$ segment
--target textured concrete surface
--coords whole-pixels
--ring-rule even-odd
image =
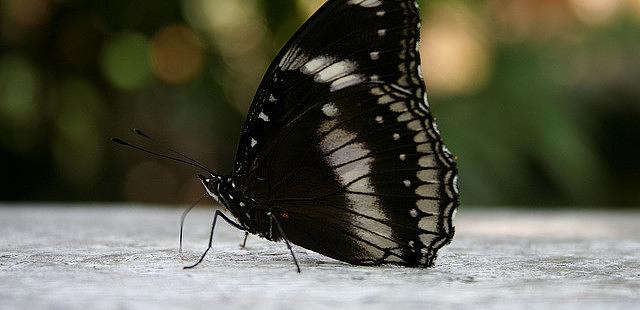
[[[391,267],[364,268],[347,265],[296,247],[303,273],[297,274],[284,245],[249,237],[247,249],[238,248],[244,234],[223,223],[216,232],[214,249],[196,270],[182,270],[181,266],[194,262],[204,249],[212,213],[211,209],[194,210],[186,222],[185,249],[182,255],[177,253],[179,209],[89,206],[83,207],[4,206],[0,211],[0,309],[280,309],[319,308],[342,309],[425,309],[434,307],[455,308],[581,308],[640,308],[640,213],[620,212],[546,212],[530,213],[511,211],[460,211],[456,223],[458,234],[451,245],[442,250],[437,267],[430,269]]]

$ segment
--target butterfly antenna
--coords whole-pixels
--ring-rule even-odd
[[[165,144],[159,142],[141,130],[134,127],[133,131],[138,135],[148,140],[157,146],[158,146],[170,152],[190,161],[198,165],[207,171],[211,172],[212,171],[203,164],[197,160],[189,156],[185,155],[185,154],[165,145]]]
[[[155,152],[130,143],[118,138],[112,138],[112,142],[128,147],[150,154],[158,157],[172,160],[186,164],[203,170],[212,174],[215,174],[211,170],[204,166],[179,158]]]
[[[181,216],[180,224],[179,243],[179,253],[183,252],[182,251],[183,237],[183,231],[184,223],[185,219],[189,212],[203,200],[207,195],[206,194],[202,196],[199,199],[193,203],[187,208],[184,210]]]

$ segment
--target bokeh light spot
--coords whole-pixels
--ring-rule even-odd
[[[492,16],[489,17],[492,22],[496,22],[496,36],[501,40],[511,43],[523,42],[528,40],[543,41],[554,38],[560,37],[570,31],[571,27],[575,20],[569,3],[565,0],[561,1],[555,0],[489,0],[487,3],[488,10]]]
[[[35,68],[24,58],[17,55],[10,54],[0,58],[0,117],[4,122],[17,127],[31,127],[37,116],[36,98],[39,92],[40,82]]]
[[[116,87],[125,90],[132,90],[144,86],[150,79],[151,73],[149,61],[150,55],[150,45],[147,38],[141,34],[130,32],[126,32],[113,37],[106,43],[101,56],[101,64],[103,73],[109,82]]]
[[[50,0],[5,0],[0,3],[0,7],[4,21],[22,29],[26,30],[40,26],[48,21],[51,14],[51,10],[52,4]]]
[[[0,143],[11,149],[18,151],[25,151],[34,145],[41,120],[41,109],[38,105],[38,99],[41,94],[41,81],[38,75],[37,69],[25,58],[15,54],[8,54],[0,58],[0,133]]]
[[[266,52],[266,39],[268,34],[264,18],[260,14],[254,1],[247,1],[243,2],[223,0],[191,0],[185,2],[185,11],[190,21],[209,35],[213,44],[219,51],[228,71],[230,78],[224,82],[225,91],[239,112],[246,113],[264,71],[268,65],[269,57]]]
[[[580,21],[586,24],[595,26],[607,24],[614,18],[621,9],[624,3],[623,0],[570,0],[571,7]]]
[[[628,3],[632,13],[636,18],[639,22],[640,20],[640,0],[629,0]]]
[[[152,52],[152,70],[159,79],[170,84],[181,84],[186,83],[192,80],[202,72],[204,64],[204,55],[203,44],[200,38],[190,29],[184,26],[167,26],[159,31],[152,39],[151,54]]]
[[[483,26],[480,22],[467,7],[460,5],[439,5],[426,20],[430,20],[429,27],[423,29],[421,43],[421,53],[424,73],[427,85],[431,93],[437,96],[454,96],[472,93],[482,88],[488,81],[491,62],[490,47],[482,30]]]

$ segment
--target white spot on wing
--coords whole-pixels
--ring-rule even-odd
[[[332,81],[338,78],[349,74],[353,72],[357,68],[357,64],[355,62],[348,60],[344,60],[335,63],[323,69],[316,74],[314,80],[317,82],[325,83],[326,82]]]
[[[418,187],[415,191],[416,194],[423,197],[437,197],[439,192],[438,187],[439,189],[439,184],[435,184],[427,183],[429,184],[424,184]]]
[[[417,146],[416,147],[416,151],[420,153],[432,153],[433,151],[431,145],[432,144],[424,143]]]
[[[414,120],[412,121],[407,123],[407,128],[414,131],[420,131],[424,128],[422,128],[422,124],[420,120]]]
[[[396,101],[395,100],[395,99],[389,95],[385,95],[378,98],[378,104],[388,104]]]
[[[298,47],[293,47],[287,51],[280,61],[279,66],[282,70],[297,70],[308,61],[308,56],[303,53]]]
[[[359,84],[365,81],[365,77],[363,75],[359,74],[351,74],[338,79],[332,82],[330,86],[330,91],[333,92],[355,85]]]
[[[430,107],[429,102],[427,97],[427,93],[425,92],[423,95],[423,101],[424,105],[428,108],[427,109]]]
[[[379,52],[375,51],[376,52],[370,52],[370,58],[373,60],[378,60],[379,58]]]
[[[417,207],[422,211],[426,213],[434,215],[438,215],[439,213],[439,200],[421,199],[416,202]]]
[[[305,74],[311,75],[316,73],[334,61],[334,59],[330,57],[322,55],[317,57],[313,59],[304,64],[300,69],[301,72]]]
[[[411,112],[407,112],[400,114],[397,119],[398,122],[405,122],[410,120],[413,119],[413,114],[412,116]]]
[[[259,115],[259,118],[266,122],[270,121],[269,117],[265,113],[261,111]]]
[[[431,169],[427,170],[422,170],[418,171],[417,176],[421,181],[435,183],[439,182],[438,179],[438,170],[434,170]]]
[[[437,223],[438,217],[436,216],[426,216],[422,218],[421,218],[418,224],[419,228],[430,231],[437,231]]]
[[[349,0],[347,3],[351,5],[353,5],[357,4],[361,6],[370,8],[372,7],[376,7],[382,5],[382,1],[380,0]]]
[[[367,7],[376,7],[382,5],[382,1],[380,0],[366,0],[359,4],[362,6]]]
[[[453,179],[453,189],[456,194],[459,194],[458,181],[458,175],[455,175]]]
[[[368,177],[364,177],[352,183],[348,188],[351,191],[362,193],[373,193],[375,192],[372,184],[370,179]]]
[[[251,138],[251,147],[255,147],[256,143],[257,145],[257,140],[256,140],[253,138]]]
[[[294,54],[296,49],[294,48],[290,49],[283,55],[283,56],[278,66],[284,70],[286,70],[286,68],[285,67],[290,57]]]
[[[336,119],[331,119],[329,120],[325,120],[323,121],[318,129],[318,133],[321,134],[323,134],[334,128],[338,123],[338,120]]]
[[[418,165],[421,167],[428,168],[432,168],[436,166],[435,158],[434,157],[430,155],[425,155],[427,156],[423,156],[418,159]]]
[[[426,132],[422,131],[423,132],[420,132],[414,136],[414,142],[419,143],[426,142],[427,140]]]
[[[422,234],[418,237],[420,237],[420,241],[425,245],[429,246],[435,240],[436,236],[437,235],[429,234]],[[419,223],[419,227],[421,227],[422,229],[422,227]],[[422,223],[422,219],[420,222]]]
[[[411,217],[415,218],[416,217],[418,216],[418,211],[415,209],[411,209],[410,212]]]
[[[344,146],[330,154],[327,159],[331,166],[336,166],[344,164],[357,159],[362,158],[368,155],[369,151],[364,144],[360,143],[352,143]]]
[[[371,166],[373,159],[369,158],[365,158],[335,170],[342,185],[345,186],[350,184],[347,190],[358,193],[371,193],[376,192],[370,178],[366,177],[371,171]],[[359,194],[346,194],[347,202],[350,209],[357,213],[362,214],[379,219],[387,219],[380,207],[380,202],[378,197],[369,195]],[[369,151],[363,148],[362,152]]]
[[[329,117],[334,117],[338,115],[338,108],[332,103],[328,103],[324,105],[323,104],[322,110],[325,115]]]
[[[400,113],[404,112],[408,110],[406,104],[402,102],[398,102],[391,104],[389,107],[390,110],[394,112]]]
[[[386,216],[382,211],[380,205],[380,201],[378,197],[373,196],[369,195],[351,194],[346,194],[347,203],[348,207],[356,213],[364,215],[370,217],[383,220],[387,220]],[[351,221],[354,222],[358,221],[362,217],[358,216],[354,216]],[[375,231],[380,231],[380,228],[377,226],[369,226]],[[381,228],[385,225],[380,224]]]
[[[378,197],[369,195],[353,194],[356,193],[374,193],[374,188],[370,178],[365,177],[371,173],[373,158],[366,156],[371,152],[364,143],[360,143],[354,142],[357,136],[356,134],[343,129],[337,128],[328,133],[321,141],[319,146],[321,151],[327,155],[326,160],[330,167],[334,167],[333,172],[342,186],[347,187],[348,191],[353,192],[345,194],[348,206],[353,212],[380,219],[387,219],[380,207],[380,202]],[[353,221],[358,221],[361,217],[354,216]],[[320,130],[318,134],[323,134]]]
[[[381,88],[377,87],[376,88],[372,88],[370,91],[371,94],[376,96],[380,96],[384,94],[384,92]]]
[[[337,128],[328,133],[320,142],[320,149],[325,153],[329,153],[333,151],[337,148],[344,144],[353,140],[356,138],[356,134],[339,128]]]
[[[345,186],[353,182],[358,179],[367,175],[371,172],[371,165],[373,162],[373,158],[367,157],[348,164],[343,165],[334,169],[335,174],[339,177],[340,183]],[[365,149],[360,152],[369,152]],[[336,160],[332,158],[328,160]]]

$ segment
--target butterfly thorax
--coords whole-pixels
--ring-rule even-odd
[[[240,225],[245,228],[247,232],[258,235],[272,241],[276,241],[280,239],[280,235],[275,228],[273,223],[270,219],[269,213],[274,211],[269,209],[261,208],[254,199],[248,197],[241,191],[237,190],[232,178],[213,175],[209,177],[199,176],[208,194],[213,198],[224,206],[237,220]],[[283,215],[277,212],[273,214],[280,218]]]

